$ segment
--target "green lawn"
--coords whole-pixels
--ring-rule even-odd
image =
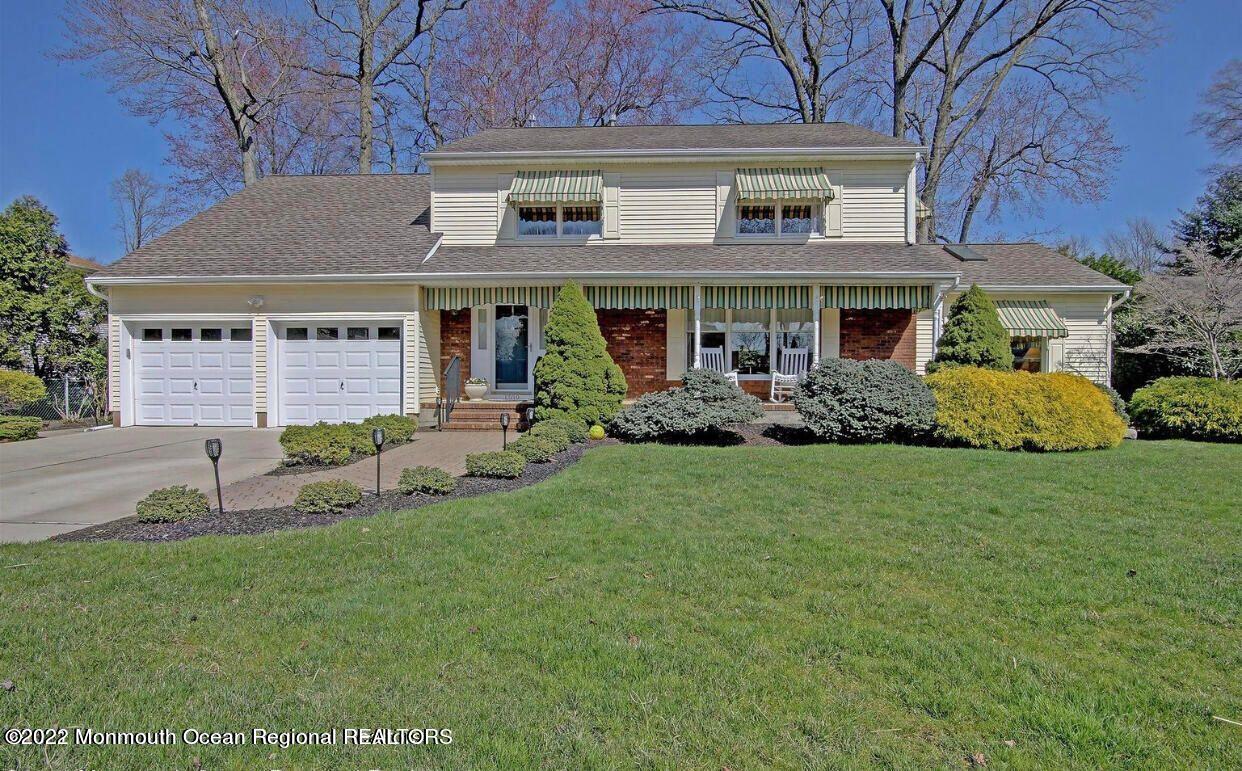
[[[1116,451],[1053,455],[896,447],[683,448],[644,446],[598,448],[564,474],[525,490],[304,531],[246,538],[206,538],[169,545],[51,544],[0,547],[0,678],[16,681],[14,692],[0,692],[0,725],[82,725],[100,729],[324,729],[331,726],[444,727],[454,732],[449,747],[52,749],[15,755],[22,767],[184,767],[197,756],[205,767],[645,767],[960,766],[981,751],[991,767],[1242,767],[1242,729],[1211,718],[1242,720],[1242,590],[1242,446],[1130,441]]]

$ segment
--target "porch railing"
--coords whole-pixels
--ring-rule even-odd
[[[454,355],[443,373],[444,388],[438,405],[437,418],[438,425],[442,425],[451,419],[451,414],[456,405],[460,395],[462,386],[461,379],[461,357]]]

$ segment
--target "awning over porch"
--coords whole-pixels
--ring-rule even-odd
[[[829,200],[833,199],[833,192],[825,169],[818,167],[809,168],[745,168],[736,170],[737,199],[741,201],[750,200],[774,200],[808,198]]]
[[[1044,337],[1051,338],[1063,338],[1068,336],[1068,331],[1063,321],[1044,300],[1006,300],[1002,299],[995,302],[1002,325],[1014,336]]]
[[[551,306],[560,290],[560,286],[515,286],[517,287],[426,288],[423,307],[430,310],[453,310],[482,305],[499,304],[511,304],[547,308]],[[693,286],[584,286],[583,293],[596,309],[693,308]]]
[[[546,308],[551,306],[560,290],[560,286],[502,286],[498,287],[429,287],[425,289],[423,308],[430,310],[452,310],[490,304],[510,304]],[[738,309],[792,309],[811,308],[814,304],[814,286],[808,285],[701,285],[700,290],[702,307]],[[820,307],[850,309],[900,309],[919,310],[931,307],[933,293],[930,285],[871,286],[846,286],[828,285],[820,287]],[[689,309],[695,306],[694,286],[645,286],[623,285],[604,286],[588,285],[583,288],[584,294],[596,309],[650,309],[654,308]]]
[[[821,300],[823,307],[846,309],[899,309],[920,310],[931,308],[933,296],[932,287],[927,285],[899,285],[877,286],[830,285],[821,287]]]
[[[557,203],[597,203],[602,201],[603,184],[602,173],[597,170],[524,171],[518,170],[507,200],[514,204]]]

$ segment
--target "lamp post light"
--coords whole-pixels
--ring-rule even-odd
[[[535,407],[528,407],[525,411],[526,422],[528,432],[533,425],[535,414]]]
[[[377,465],[376,468],[376,495],[380,496],[380,477],[381,473],[380,458],[385,437],[383,428],[377,427],[372,430],[372,440],[376,450]]]
[[[507,450],[507,430],[510,424],[510,416],[508,412],[502,412],[499,419],[502,430],[502,450]]]
[[[222,454],[222,443],[220,438],[213,438],[205,440],[205,451],[208,458],[212,461],[217,491],[218,509],[220,515],[224,513],[222,501],[222,493],[218,466],[220,458]]]

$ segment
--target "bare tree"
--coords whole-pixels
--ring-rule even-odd
[[[286,21],[259,4],[258,0],[78,0],[65,13],[70,44],[56,55],[63,59],[91,61],[97,74],[108,80],[130,110],[154,120],[212,109],[225,115],[240,157],[244,182],[248,185],[258,179],[255,138],[272,105],[284,97],[295,48],[289,44],[290,30]]]
[[[656,8],[692,15],[722,28],[725,32],[709,45],[706,53],[712,82],[729,110],[725,117],[740,122],[748,116],[746,111],[755,109],[778,120],[811,123],[825,122],[836,104],[850,96],[851,80],[847,77],[854,65],[877,48],[865,29],[868,16],[862,3],[852,0],[653,0]]]
[[[1159,274],[1147,277],[1139,284],[1136,311],[1139,321],[1148,328],[1151,336],[1147,342],[1126,350],[1136,353],[1152,353],[1162,355],[1194,371],[1202,371],[1217,379],[1236,377],[1242,369],[1242,262],[1217,258],[1199,244],[1190,244],[1181,253],[1185,275]]]
[[[1212,83],[1202,97],[1204,108],[1193,117],[1193,126],[1200,132],[1205,135],[1213,147],[1223,153],[1242,153],[1242,59],[1233,58],[1214,75]]]
[[[1124,262],[1145,275],[1158,272],[1167,258],[1169,250],[1167,245],[1168,239],[1154,223],[1144,218],[1130,218],[1123,229],[1110,232],[1103,237],[1103,251],[1113,257]]]
[[[132,252],[161,234],[177,222],[182,213],[166,186],[158,182],[143,170],[129,169],[111,184],[110,195],[116,207],[116,229],[121,234],[125,253]]]
[[[375,139],[374,132],[377,90],[391,83],[385,76],[390,66],[401,56],[446,13],[463,8],[468,0],[361,0],[309,0],[311,10],[318,23],[312,29],[312,34],[319,44],[319,56],[308,67],[318,75],[345,83],[356,99],[358,150],[358,172],[371,174]]]

